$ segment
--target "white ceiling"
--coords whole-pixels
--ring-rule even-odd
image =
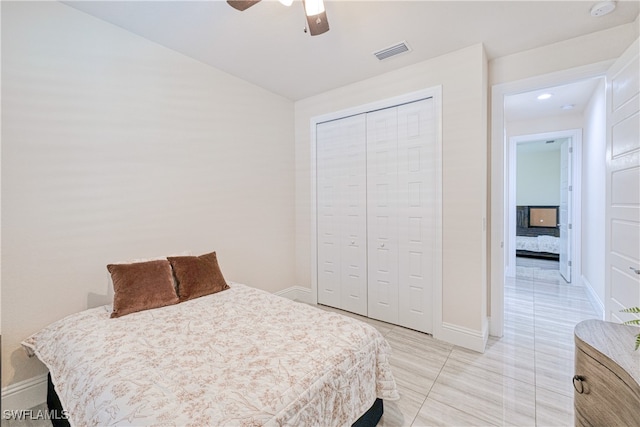
[[[598,77],[560,86],[547,88],[535,91],[518,94],[505,97],[504,107],[505,121],[508,122],[539,119],[552,116],[559,117],[564,115],[581,114],[597,88],[599,81]],[[550,98],[538,101],[537,97],[542,94],[551,94]],[[564,106],[573,106],[569,109]]]
[[[275,1],[264,0],[243,12],[233,9],[224,1],[84,1],[64,3],[290,99],[298,100],[482,42],[490,59],[537,47],[632,22],[638,17],[640,1],[618,1],[616,10],[611,14],[594,19],[588,11],[597,1],[325,1],[330,32],[312,37],[303,32],[305,20],[301,2],[297,0],[288,8]],[[413,50],[381,62],[371,53],[405,40]]]

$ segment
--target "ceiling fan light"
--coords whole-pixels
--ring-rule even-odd
[[[291,6],[291,5],[293,2],[293,0],[279,0],[280,3],[287,7]]]
[[[304,0],[305,10],[307,16],[313,16],[318,15],[324,12],[325,10],[323,0]]]

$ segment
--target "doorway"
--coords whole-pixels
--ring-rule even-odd
[[[506,277],[516,277],[518,266],[536,264],[533,260],[543,260],[537,264],[544,265],[546,269],[557,270],[566,283],[571,283],[574,270],[579,272],[581,239],[580,224],[581,162],[574,159],[581,159],[581,129],[515,136],[509,139],[508,178],[508,189],[505,216],[508,222],[507,260],[505,272]]]
[[[510,217],[515,217],[515,209],[510,210],[509,192],[515,181],[509,179],[509,160],[512,155],[510,147],[511,138],[515,136],[557,133],[563,131],[571,132],[578,130],[578,137],[582,138],[581,128],[588,127],[583,117],[578,113],[572,123],[561,123],[559,117],[564,112],[563,105],[570,109],[569,103],[557,106],[556,114],[541,118],[528,119],[523,116],[509,116],[509,101],[536,93],[540,95],[579,82],[592,81],[602,85],[603,77],[611,63],[599,63],[515,82],[497,85],[492,88],[492,123],[491,186],[492,190],[491,209],[491,302],[490,335],[503,336],[504,306],[504,288],[506,278],[516,273],[508,271],[515,266],[515,254],[511,259],[511,248],[515,248],[515,223],[511,225]],[[570,279],[573,283],[582,282],[580,260],[581,245],[572,238],[571,275]],[[576,232],[581,218],[574,212],[573,217],[572,229],[579,238],[580,233]],[[581,161],[576,161],[571,176],[580,175]],[[535,110],[530,105],[517,111],[524,114],[528,114]],[[581,158],[579,146],[574,148],[573,156],[576,160]],[[574,205],[575,195],[581,192],[577,187],[579,181],[573,183]],[[514,241],[509,241],[512,235]]]

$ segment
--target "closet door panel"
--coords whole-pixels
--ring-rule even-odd
[[[399,325],[425,332],[432,332],[432,279],[434,271],[435,214],[434,205],[436,178],[435,128],[432,99],[398,106],[398,200],[397,204],[398,226],[398,273]]]
[[[368,313],[369,317],[393,323],[398,323],[398,278],[397,201],[397,108],[390,108],[367,114],[367,188],[368,248]]]
[[[340,177],[343,167],[339,150],[339,125],[334,122],[317,124],[316,132],[317,150],[316,156],[317,166],[317,202],[318,282],[318,303],[340,308],[341,292],[340,278],[341,274],[340,235],[341,231],[342,197],[340,185]]]
[[[344,191],[341,244],[341,308],[348,311],[367,316],[367,255],[366,248],[367,244],[366,205],[366,116],[362,114],[340,120],[341,124],[339,142],[345,162],[341,181]]]

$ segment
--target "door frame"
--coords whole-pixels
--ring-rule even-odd
[[[566,130],[514,136],[510,137],[508,146],[507,183],[506,207],[505,214],[508,230],[505,247],[507,251],[507,257],[505,272],[505,277],[515,277],[516,273],[516,204],[516,163],[517,145],[522,142],[566,138],[571,138],[573,149],[573,157],[571,171],[571,186],[572,184],[571,199],[572,207],[569,221],[572,225],[572,230],[570,242],[571,252],[571,273],[572,281],[576,278],[576,271],[581,271],[581,208],[580,203],[581,188],[582,128]]]
[[[429,98],[433,98],[434,102],[436,134],[436,181],[435,198],[437,202],[435,207],[436,227],[436,236],[434,244],[436,248],[435,271],[435,282],[432,288],[432,306],[433,336],[437,338],[441,335],[442,327],[442,86],[439,85],[413,92],[313,117],[310,120],[310,208],[310,215],[311,293],[310,304],[317,304],[318,286],[317,230],[317,185],[316,176],[317,172],[316,157],[316,127],[319,123],[396,106]]]
[[[614,61],[608,60],[596,63],[515,81],[493,85],[491,89],[491,201],[490,264],[490,335],[498,337],[503,336],[504,320],[504,289],[506,261],[505,256],[505,237],[509,235],[507,216],[505,210],[508,205],[506,199],[508,193],[507,166],[508,143],[504,121],[504,100],[506,96],[567,84],[583,79],[603,77]]]

